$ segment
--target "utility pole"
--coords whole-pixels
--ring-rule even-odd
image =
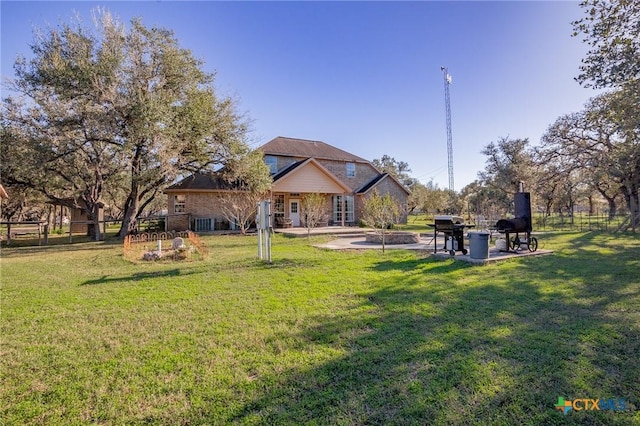
[[[452,138],[451,118],[450,97],[449,85],[453,82],[451,76],[448,72],[448,68],[443,66],[440,71],[443,71],[444,79],[445,100],[446,116],[447,138],[448,167],[448,179],[449,189],[453,195],[454,189],[453,155]]]

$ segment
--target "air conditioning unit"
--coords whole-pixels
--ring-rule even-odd
[[[209,232],[214,230],[215,219],[213,218],[195,218],[195,232]]]

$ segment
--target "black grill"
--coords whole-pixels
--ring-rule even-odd
[[[441,250],[448,251],[453,256],[458,251],[467,254],[467,251],[464,246],[464,228],[473,227],[474,226],[465,224],[463,218],[458,216],[444,215],[438,215],[433,218],[435,223],[428,225],[434,228],[434,253],[438,251],[437,244],[437,236],[439,232],[444,234],[445,243]]]
[[[497,231],[505,234],[507,246],[507,250],[510,251],[519,249],[521,245],[526,244],[527,248],[532,252],[536,251],[538,246],[537,238],[531,236],[532,228],[532,217],[531,210],[530,193],[526,192],[519,192],[514,195],[515,217],[511,219],[500,219],[496,224]],[[520,234],[524,234],[521,239]],[[515,234],[513,237],[509,234]]]

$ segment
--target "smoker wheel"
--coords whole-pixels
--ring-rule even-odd
[[[520,248],[521,241],[520,240],[519,236],[516,236],[511,239],[511,248],[512,250],[516,250]]]
[[[528,238],[528,242],[527,246],[530,252],[534,252],[536,251],[538,247],[538,243],[537,238],[533,237]]]

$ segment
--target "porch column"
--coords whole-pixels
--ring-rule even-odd
[[[268,218],[269,222],[269,228],[272,229],[276,227],[275,221],[274,210],[275,205],[274,200],[274,192],[272,186],[269,190],[270,211],[270,214]]]
[[[345,225],[345,217],[346,213],[345,209],[346,205],[345,199],[346,195],[344,192],[341,197],[341,213],[342,211],[341,218],[341,226],[344,227]]]

